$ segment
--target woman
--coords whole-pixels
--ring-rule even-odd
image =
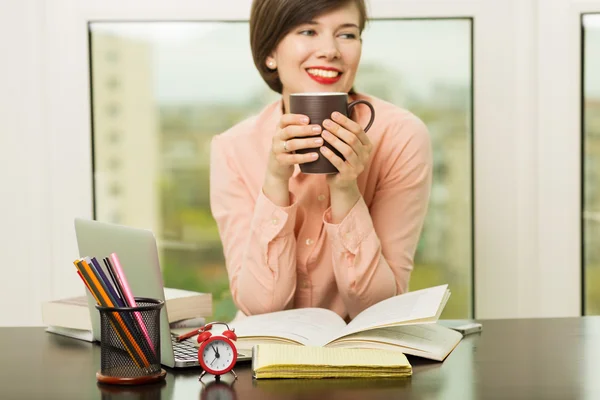
[[[361,35],[366,21],[365,0],[253,0],[250,22],[251,46],[255,65],[269,87],[282,95],[282,99],[266,107],[258,116],[245,120],[213,139],[211,151],[211,206],[223,244],[232,295],[236,305],[244,314],[258,314],[292,308],[319,307],[331,309],[344,318],[351,319],[364,309],[382,300],[407,291],[415,251],[426,213],[431,183],[431,150],[427,129],[419,119],[407,111],[373,97],[355,93],[352,89],[361,54]],[[335,114],[320,127],[309,124],[306,116],[289,114],[289,94],[296,92],[350,92],[350,100],[366,99],[375,107],[375,121],[367,135],[363,130],[370,116],[369,110],[357,106],[351,119]],[[341,171],[334,175],[309,175],[300,173],[298,164],[314,161],[319,151]],[[345,162],[322,145],[326,140],[347,157]],[[308,154],[295,154],[294,149],[315,149]],[[316,140],[306,138],[319,133],[323,137]]]

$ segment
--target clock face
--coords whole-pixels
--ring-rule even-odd
[[[231,345],[226,341],[221,339],[216,338],[206,342],[201,355],[203,363],[208,369],[218,373],[227,371],[237,359],[237,355]]]

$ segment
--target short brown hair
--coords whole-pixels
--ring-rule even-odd
[[[367,18],[367,14],[365,0],[253,0],[250,19],[250,43],[254,62],[256,67],[264,80],[272,90],[281,93],[283,88],[277,70],[271,70],[265,65],[266,59],[275,49],[281,40],[293,29],[298,26],[311,21],[315,18],[325,13],[339,8],[353,2],[357,5],[360,16],[359,29],[363,31]]]

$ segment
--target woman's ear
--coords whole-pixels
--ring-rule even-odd
[[[268,56],[265,61],[266,65],[268,69],[273,70],[277,69],[277,65],[275,60],[272,56]]]

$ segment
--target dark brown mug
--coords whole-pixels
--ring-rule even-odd
[[[364,129],[366,133],[374,121],[375,114],[373,106],[367,100],[356,100],[348,105],[348,94],[336,92],[318,92],[316,93],[298,93],[290,94],[289,98],[290,110],[291,114],[300,114],[308,116],[310,120],[310,124],[316,124],[321,125],[325,119],[331,119],[332,113],[336,111],[348,117],[356,104],[364,104],[370,108],[371,114],[370,120]],[[300,168],[301,172],[311,174],[331,174],[340,172],[318,149],[302,149],[296,150],[296,153],[306,154],[305,153],[315,152],[319,155],[316,161],[300,164]],[[343,155],[325,140],[324,145],[331,150],[344,161]],[[320,137],[322,135],[316,135],[314,138]]]

